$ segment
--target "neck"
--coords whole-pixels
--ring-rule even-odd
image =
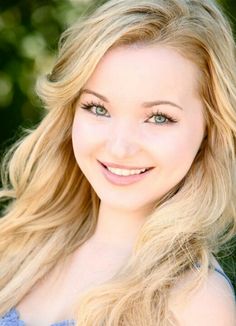
[[[140,211],[123,211],[106,205],[101,202],[99,210],[97,226],[94,234],[91,239],[96,242],[102,244],[116,248],[123,249],[131,250],[134,244],[140,229],[145,221],[148,212]]]

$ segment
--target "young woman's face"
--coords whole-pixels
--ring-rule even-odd
[[[188,171],[200,146],[204,135],[205,125],[203,114],[203,106],[197,91],[199,74],[196,66],[174,50],[166,47],[157,46],[137,47],[132,46],[112,49],[105,55],[84,87],[77,102],[72,133],[73,148],[78,165],[103,203],[118,209],[130,210],[151,209],[156,201],[182,180]],[[106,165],[116,164],[120,166],[120,170],[115,169],[110,172],[101,162]],[[141,168],[153,168],[147,172],[139,174]],[[120,176],[116,173],[121,174],[136,173],[132,176],[128,175]]]

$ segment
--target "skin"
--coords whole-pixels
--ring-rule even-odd
[[[190,271],[183,275],[171,293],[169,303],[169,308],[175,316],[179,326],[212,326],[210,325],[219,326],[232,326],[236,325],[236,313],[235,296],[229,284],[222,275],[214,271],[212,271],[202,285],[189,296],[185,298],[182,295],[183,291],[194,281],[194,274]],[[212,259],[212,263],[219,269],[223,270],[213,256]]]
[[[130,46],[112,49],[103,58],[92,75],[84,86],[79,99],[77,103],[72,132],[72,137],[74,152],[78,164],[101,200],[97,229],[93,238],[94,240],[123,248],[131,248],[140,227],[158,199],[179,183],[189,170],[202,141],[205,129],[205,122],[203,116],[203,106],[197,90],[199,74],[197,67],[191,62],[172,49],[158,46],[148,46],[144,47]],[[103,175],[97,160],[135,167],[154,167],[150,174],[140,181],[130,185],[121,186],[110,183]],[[171,101],[174,105],[164,104],[155,105],[148,108],[142,103],[152,101]],[[172,123],[159,114],[151,118],[152,113],[158,110],[173,117],[177,122]],[[82,109],[83,105],[92,102],[96,104],[90,111]],[[105,97],[106,101],[93,94],[92,91]],[[100,116],[94,115],[96,111]]]

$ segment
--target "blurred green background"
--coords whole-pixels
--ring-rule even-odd
[[[57,49],[57,45],[61,32],[82,15],[83,15],[106,0],[34,0],[2,0],[0,3],[0,120],[1,124],[0,133],[0,155],[2,156],[7,147],[19,136],[21,128],[27,128],[37,124],[41,116],[41,104],[34,92],[35,81],[38,75],[49,72],[53,64]],[[236,245],[232,244],[230,248],[223,250],[220,255],[220,261],[231,279],[236,289]],[[232,24],[234,31],[236,31],[236,0],[218,0],[223,7]]]

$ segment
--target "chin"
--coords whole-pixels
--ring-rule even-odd
[[[108,196],[104,196],[104,194],[101,196],[98,195],[102,203],[106,206],[112,207],[115,210],[121,210],[125,211],[130,212],[138,211],[139,212],[148,207],[152,207],[150,206],[155,204],[145,201],[142,202],[132,195],[132,197],[130,196],[124,195],[123,199],[120,195],[120,199],[114,196],[110,196],[108,199]]]

